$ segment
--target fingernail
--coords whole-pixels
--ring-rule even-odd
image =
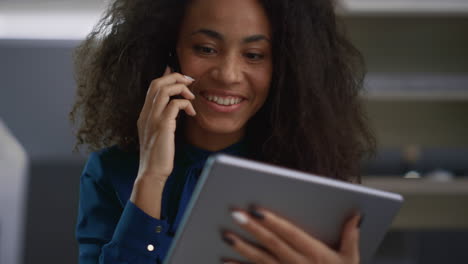
[[[364,216],[363,214],[360,214],[360,218],[358,224],[357,223],[357,228],[361,228],[362,222],[363,224]]]
[[[221,259],[221,262],[224,264],[234,264],[235,262],[229,260],[223,259]]]
[[[231,214],[234,220],[238,223],[242,225],[247,223],[248,221],[248,219],[246,215],[242,213],[237,211],[233,211]]]
[[[192,81],[196,80],[191,77],[186,75],[184,75],[184,76],[185,78],[191,81]]]
[[[248,210],[248,213],[253,217],[259,220],[263,220],[265,218],[264,214],[263,214],[260,212],[258,210],[255,206],[250,206]]]
[[[235,242],[234,241],[233,239],[229,237],[225,234],[223,234],[222,239],[228,244],[232,246],[233,246]]]

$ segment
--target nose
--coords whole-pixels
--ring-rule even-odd
[[[234,55],[229,55],[219,59],[218,64],[214,68],[212,72],[213,78],[224,84],[229,85],[235,84],[241,82],[242,78],[242,63],[239,58]]]

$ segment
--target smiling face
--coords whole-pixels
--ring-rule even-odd
[[[236,140],[240,139],[243,135],[247,121],[257,112],[266,100],[270,86],[272,71],[271,37],[270,25],[263,7],[255,0],[193,0],[187,9],[180,31],[176,49],[180,64],[181,72],[195,79],[195,83],[190,87],[197,97],[192,103],[198,114],[194,117],[188,117],[187,125],[188,134],[193,134],[205,135],[207,140],[214,136],[224,136]]]

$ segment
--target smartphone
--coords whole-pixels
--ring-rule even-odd
[[[173,51],[169,53],[168,58],[168,65],[171,69],[174,72],[181,73],[181,71],[179,61],[177,55],[175,51]],[[180,120],[183,119],[185,115],[185,113],[184,111],[180,111],[180,112],[176,118],[177,126],[179,127],[183,121]],[[171,100],[174,99],[185,99],[183,96],[179,95],[174,95],[176,96],[171,96]]]
[[[171,71],[176,72],[181,73],[179,61],[177,55],[175,51],[173,51],[169,53],[168,58],[168,66],[173,70]]]

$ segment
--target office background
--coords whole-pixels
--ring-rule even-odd
[[[364,1],[345,1],[348,7],[342,12],[352,40],[365,56],[369,72],[363,97],[379,143],[379,153],[375,159],[365,162],[363,172],[365,185],[403,193],[408,200],[381,246],[374,263],[465,263],[468,258],[467,244],[468,236],[468,131],[468,1],[461,0],[441,1]],[[79,177],[87,154],[72,153],[74,141],[68,116],[75,94],[72,61],[72,52],[85,32],[79,24],[92,25],[105,4],[101,1],[64,1],[0,0],[0,117],[25,148],[30,161],[28,175],[26,213],[22,251],[22,263],[77,263],[77,250],[74,238],[74,228],[77,206]],[[60,19],[61,28],[54,29],[53,19]],[[34,22],[45,23],[40,31],[34,28]]]

